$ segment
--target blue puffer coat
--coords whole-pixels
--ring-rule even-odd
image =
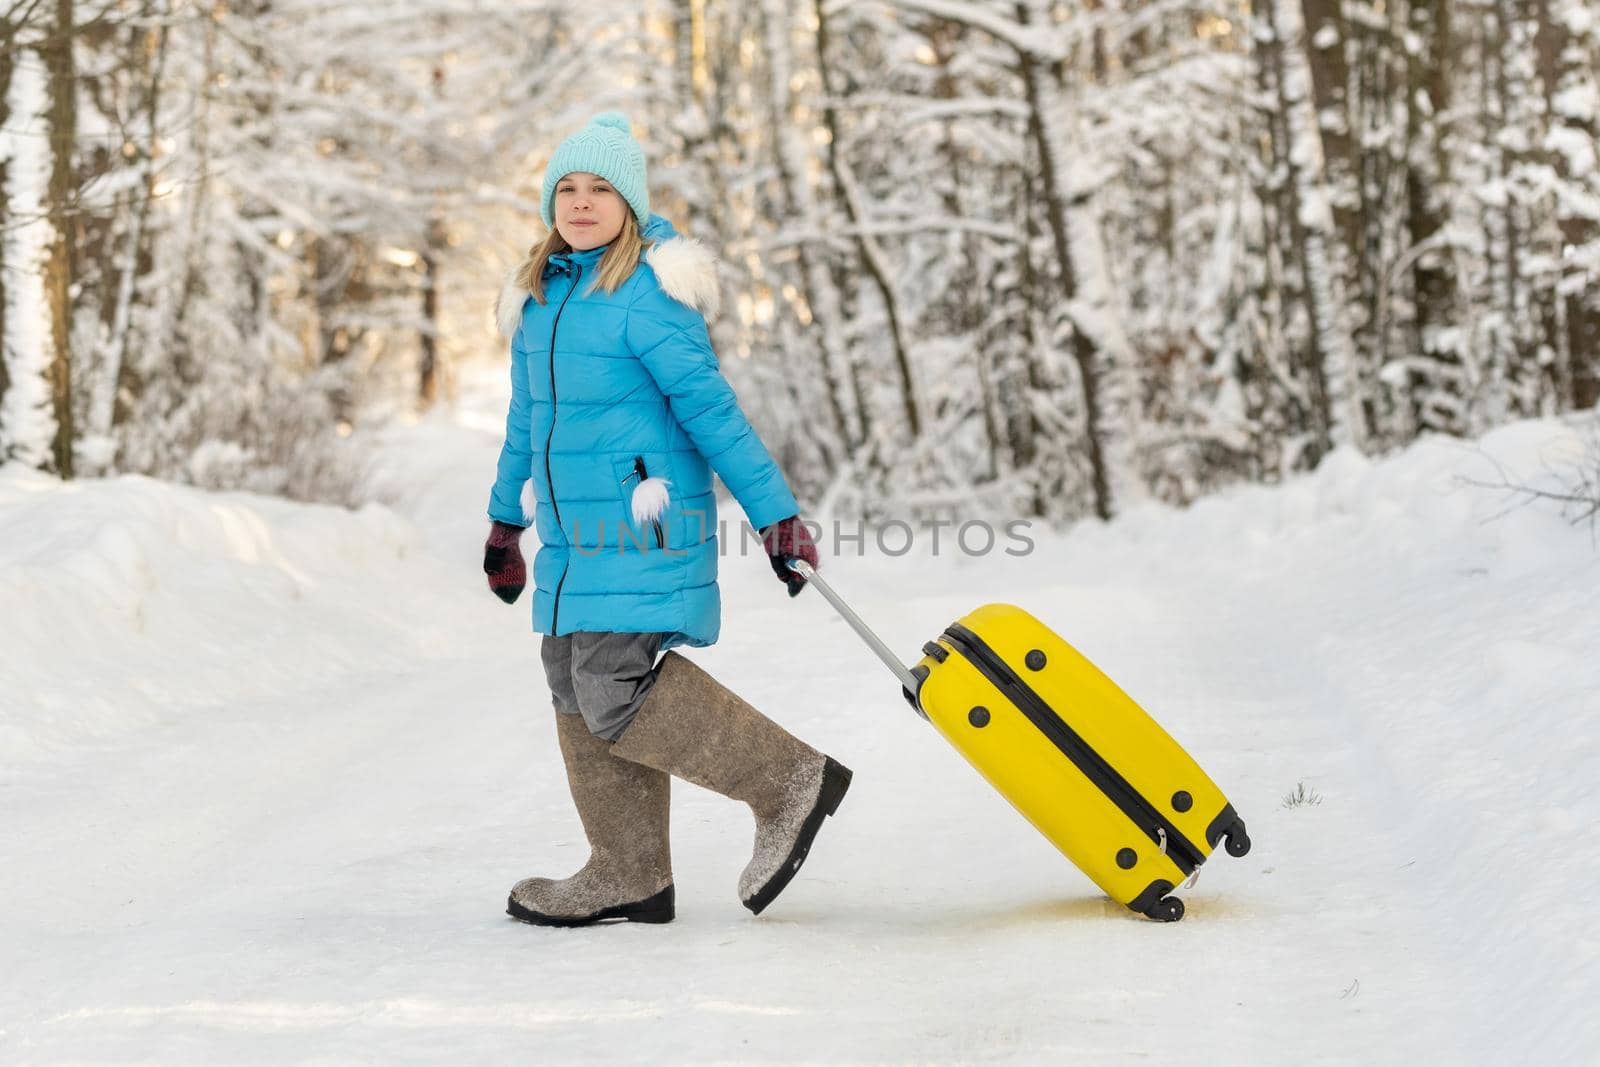
[[[643,235],[655,243],[634,273],[614,294],[591,288],[604,248],[553,257],[544,275],[544,305],[509,282],[496,316],[511,341],[511,402],[488,515],[505,523],[528,525],[520,495],[529,482],[540,547],[534,562],[533,629],[558,636],[580,631],[665,632],[664,647],[710,645],[720,628],[717,519],[711,471],[720,476],[757,529],[799,512],[781,472],[749,423],[716,363],[702,311],[715,308],[715,262],[697,243],[677,236],[668,221],[653,215]]]

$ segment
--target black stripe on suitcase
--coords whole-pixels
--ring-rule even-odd
[[[966,627],[954,622],[943,632],[946,639],[993,684],[1004,693],[1050,742],[1054,745],[1139,828],[1160,846],[1164,833],[1166,853],[1186,876],[1204,863],[1204,855],[1095,750],[1008,665],[988,644]]]

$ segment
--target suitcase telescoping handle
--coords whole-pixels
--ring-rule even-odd
[[[897,677],[908,694],[915,694],[922,683],[894,654],[888,647],[843,600],[839,595],[805,560],[789,559],[787,565],[818,590]]]

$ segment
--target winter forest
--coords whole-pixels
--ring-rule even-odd
[[[1600,1063],[1599,851],[1573,847],[1600,809],[1600,0],[0,0],[0,940],[0,1064],[641,1064],[1472,1065]],[[499,335],[495,298],[544,233],[543,178],[556,147],[602,112],[621,112],[648,161],[649,207],[716,257],[711,346],[773,468],[712,369],[694,302],[666,285],[675,249],[705,296],[706,257],[679,242],[628,279],[653,300],[574,300],[580,319],[523,302]],[[635,194],[560,157],[568,200],[623,212]],[[595,732],[577,687],[619,691],[646,723]],[[567,297],[606,243],[634,270],[626,227],[551,270]],[[730,497],[712,546],[699,521],[712,457]],[[790,509],[825,531],[803,588],[784,564],[802,555]],[[1140,897],[1114,896],[1093,865],[1138,879]],[[665,648],[685,604],[702,643]],[[617,519],[591,549],[577,527]],[[546,885],[574,903],[538,911]]]
[[[1600,397],[1600,3],[1595,0],[674,0],[576,5],[535,0],[215,0],[6,0],[1,29],[0,457],[70,478],[133,471],[194,484],[349,503],[363,499],[359,432],[365,421],[448,401],[461,361],[505,358],[489,318],[501,275],[539,235],[537,193],[545,153],[600,108],[624,110],[650,155],[654,207],[720,256],[725,310],[711,326],[724,368],[802,499],[859,514],[939,514],[959,505],[1057,520],[1112,515],[1139,497],[1184,503],[1216,487],[1310,469],[1339,444],[1382,455],[1428,432],[1471,436],[1516,418],[1588,408]]]

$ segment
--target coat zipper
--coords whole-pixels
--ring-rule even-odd
[[[547,482],[550,492],[552,506],[558,530],[561,526],[558,500],[554,486],[549,448],[553,437],[557,411],[556,381],[554,367],[554,355],[557,325],[565,305],[576,290],[581,272],[581,264],[573,264],[573,280],[558,309],[552,324],[549,352],[549,378],[552,415],[545,448],[545,459]],[[570,564],[570,550],[567,564],[555,590],[552,614],[551,635],[558,635],[559,598]]]
[[[947,628],[943,636],[992,683],[1011,699],[1029,720],[1098,788],[1137,826],[1159,845],[1173,861],[1186,876],[1204,863],[1204,857],[1194,845],[1078,734],[980,638],[969,629],[957,623]]]
[[[635,472],[639,479],[638,485],[642,485],[649,477],[643,456],[635,456]],[[662,525],[658,519],[653,519],[652,524],[654,531],[656,545],[657,549],[664,549],[664,538]]]

